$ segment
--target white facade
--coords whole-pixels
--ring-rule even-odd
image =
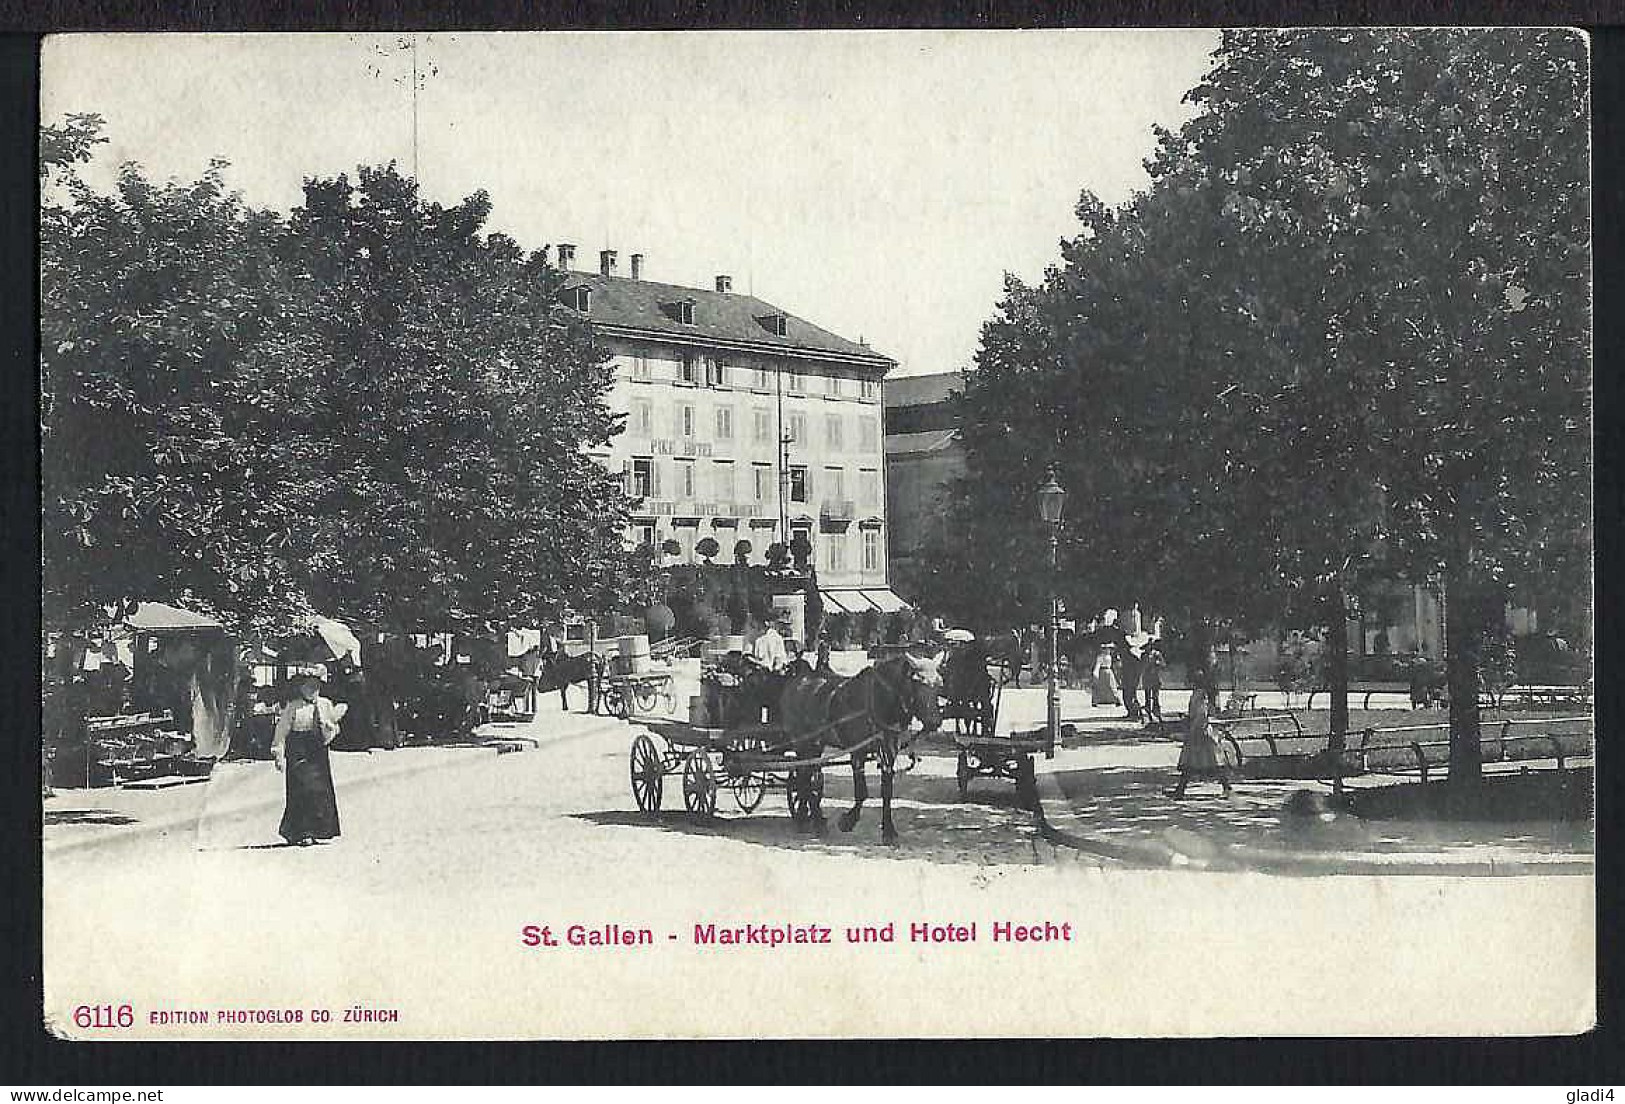
[[[629,491],[638,498],[631,538],[637,543],[678,542],[683,562],[700,562],[695,546],[709,535],[721,547],[716,562],[731,562],[737,541],[749,540],[755,564],[768,545],[804,532],[812,543],[822,586],[883,587],[887,582],[881,383],[874,369],[767,353],[722,351],[626,336],[599,337],[612,352],[615,380],[609,399],[612,409],[627,413],[626,431],[614,439],[607,462],[624,473]]]

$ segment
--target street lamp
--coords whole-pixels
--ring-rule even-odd
[[[1058,647],[1059,603],[1056,588],[1056,578],[1058,571],[1058,538],[1066,491],[1056,480],[1053,466],[1051,466],[1045,484],[1037,490],[1041,518],[1050,526],[1050,592],[1048,693],[1047,702],[1047,734],[1049,754],[1053,756],[1053,750],[1059,738],[1060,718],[1060,694],[1058,676]]]

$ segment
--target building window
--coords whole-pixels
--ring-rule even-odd
[[[642,355],[632,357],[632,379],[638,381],[649,381],[651,377],[649,361],[647,357]]]
[[[772,488],[772,467],[767,464],[756,463],[752,468],[753,493],[754,501],[763,502],[770,500]]]
[[[734,409],[730,406],[718,406],[715,411],[715,439],[719,441],[732,441],[733,434],[732,413]]]
[[[765,367],[756,367],[752,371],[751,385],[753,389],[760,390],[765,390],[769,389],[768,371]]]
[[[653,407],[649,399],[634,399],[632,403],[632,430],[634,434],[645,438],[653,436]]]
[[[841,377],[833,373],[825,377],[826,394],[831,397],[839,397],[841,394]]]
[[[838,467],[826,467],[824,480],[826,485],[825,492],[827,498],[839,502],[845,498],[844,471]]]
[[[877,420],[873,417],[866,416],[859,419],[859,446],[865,450],[878,448]]]
[[[712,484],[710,498],[719,503],[732,503],[735,497],[735,487],[734,462],[726,460],[713,461],[712,470]]]
[[[799,394],[804,392],[805,388],[805,378],[801,370],[796,368],[789,369],[787,390],[792,393]]]
[[[804,466],[794,465],[789,467],[790,501],[800,503],[808,502],[808,469]]]
[[[581,312],[586,313],[590,312],[590,288],[582,285],[568,290],[564,294],[564,300],[568,305]]]
[[[705,365],[706,386],[711,387],[723,387],[726,383],[726,362],[713,358],[706,358]]]
[[[649,498],[654,496],[654,486],[653,459],[646,457],[633,458],[632,465],[632,479],[631,494],[640,498]]]
[[[679,436],[686,438],[691,438],[695,436],[696,430],[696,411],[693,404],[682,404],[679,408]]]
[[[698,381],[699,368],[698,359],[693,353],[684,353],[680,362],[679,375],[679,381],[694,386]]]
[[[863,548],[862,553],[862,570],[866,572],[873,572],[881,570],[880,529],[864,529],[862,533]]]
[[[677,316],[681,324],[690,326],[695,325],[695,308],[696,304],[694,300],[688,299],[675,303]]]
[[[771,411],[766,408],[759,407],[753,409],[752,415],[753,433],[753,440],[758,443],[770,443],[773,439],[772,420]]]
[[[681,459],[676,462],[678,483],[677,488],[677,498],[685,500],[693,500],[696,496],[696,487],[695,464],[693,460]]]
[[[846,538],[844,533],[831,533],[826,535],[826,563],[827,569],[833,572],[840,572],[846,569],[846,559],[845,552]]]
[[[877,386],[876,381],[867,377],[860,378],[860,398],[867,400],[872,400],[876,398],[877,394]]]
[[[826,442],[828,447],[832,449],[839,449],[843,447],[842,417],[838,414],[826,415]]]
[[[862,470],[859,474],[859,488],[862,503],[866,506],[874,506],[879,504],[879,480],[877,471],[869,470]]]
[[[634,523],[633,530],[635,547],[653,547],[656,542],[656,527],[654,522],[641,520]]]
[[[804,443],[806,439],[805,416],[798,412],[793,412],[788,416],[787,423],[788,428],[787,435],[791,443]]]

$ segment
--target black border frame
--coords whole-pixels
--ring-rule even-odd
[[[0,142],[13,156],[0,160],[0,238],[12,263],[0,267],[0,447],[0,551],[6,600],[0,603],[0,738],[4,875],[5,1029],[0,1038],[0,1079],[20,1086],[246,1084],[806,1083],[1389,1084],[1551,1084],[1581,1087],[1625,1081],[1625,1053],[1617,1023],[1620,954],[1607,940],[1621,904],[1617,852],[1619,817],[1609,795],[1622,792],[1620,763],[1606,748],[1598,758],[1599,1029],[1577,1037],[1437,1039],[1039,1040],[597,1043],[68,1043],[49,1037],[41,1027],[39,806],[37,799],[39,689],[34,649],[38,634],[38,474],[35,177],[39,33],[78,30],[244,30],[806,28],[984,28],[1104,26],[1436,24],[1579,25],[1593,32],[1596,491],[1594,495],[1599,668],[1615,656],[1618,633],[1600,614],[1616,606],[1617,591],[1606,570],[1619,561],[1620,437],[1625,417],[1616,358],[1625,344],[1625,296],[1619,266],[1625,191],[1619,167],[1625,98],[1625,32],[1617,5],[1550,2],[1241,2],[1225,4],[1069,0],[1062,5],[765,3],[753,0],[528,4],[515,0],[436,4],[429,0],[223,3],[116,7],[90,0],[56,0],[15,15],[0,5],[0,24],[22,32],[0,38]],[[1619,717],[1619,684],[1599,678],[1597,708],[1606,729]]]

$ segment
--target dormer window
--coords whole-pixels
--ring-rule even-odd
[[[583,313],[590,313],[590,307],[591,289],[583,284],[582,286],[566,289],[563,294],[563,301],[572,308]]]
[[[689,299],[679,302],[678,306],[679,320],[682,324],[691,326],[695,324],[695,308],[696,304],[694,300]]]
[[[781,312],[760,317],[759,322],[771,333],[776,336],[783,337],[787,336],[787,316]]]

